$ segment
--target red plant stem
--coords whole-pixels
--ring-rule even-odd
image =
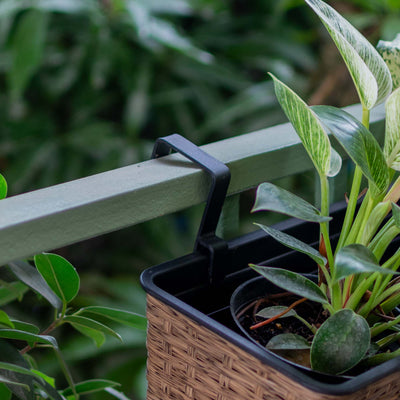
[[[350,297],[351,288],[354,278],[354,276],[351,276],[349,280],[347,291],[344,303],[343,304],[343,308],[345,308],[348,301]]]
[[[302,298],[291,304],[287,309],[280,313],[266,320],[252,326],[249,328],[252,330],[259,328],[268,324],[272,322],[281,317],[287,313],[299,304],[307,300],[306,298]]]

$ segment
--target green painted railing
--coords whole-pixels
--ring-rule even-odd
[[[151,160],[77,180],[16,196],[0,201],[0,265],[44,251],[51,250],[187,208],[206,200],[209,183],[208,175],[179,155],[174,154],[155,160]],[[311,164],[296,135],[288,123],[206,145],[201,148],[228,165],[232,174],[229,195],[241,192],[262,182],[275,179],[305,171],[311,168]],[[371,128],[378,136],[382,134],[384,112],[383,108],[376,108],[371,115]],[[359,117],[362,110],[357,106],[352,106],[347,110]]]

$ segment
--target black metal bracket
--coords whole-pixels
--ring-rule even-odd
[[[224,269],[217,266],[225,261],[228,247],[226,242],[222,239],[216,236],[216,229],[225,199],[230,180],[230,173],[229,169],[225,164],[211,156],[183,137],[177,134],[174,134],[169,136],[157,139],[153,151],[152,158],[156,158],[167,155],[173,150],[185,156],[206,171],[211,176],[212,181],[206,205],[197,235],[194,251],[207,254],[209,258],[209,275],[211,284],[215,284],[222,279],[221,273]]]

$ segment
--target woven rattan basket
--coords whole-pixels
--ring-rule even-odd
[[[313,267],[302,258],[273,241],[260,231],[226,242],[215,237],[214,232],[222,204],[220,197],[225,195],[227,185],[226,170],[222,169],[225,181],[219,194],[215,198],[215,186],[219,187],[218,162],[210,166],[210,158],[202,153],[198,154],[199,149],[175,135],[162,140],[162,148],[156,147],[157,155],[166,154],[171,146],[202,166],[213,175],[213,185],[194,251],[188,255],[148,269],[142,274],[141,281],[147,293],[148,339],[148,400],[337,400],[391,400],[400,399],[400,359],[394,359],[353,378],[331,377],[300,370],[276,357],[241,335],[232,320],[229,308],[231,294],[242,283],[256,275],[247,266],[249,262],[265,263],[271,266],[294,265],[297,272],[310,272]],[[277,227],[311,244],[318,240],[318,231],[307,223],[289,220]],[[343,204],[332,207],[331,214],[337,222],[331,225],[332,232],[338,231],[344,208]]]

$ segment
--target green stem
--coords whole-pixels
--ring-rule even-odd
[[[60,364],[61,369],[71,389],[74,396],[74,400],[79,400],[79,395],[76,391],[75,384],[74,384],[72,376],[64,359],[59,349],[54,348],[57,358]]]
[[[378,325],[371,328],[371,337],[375,337],[376,336],[388,329],[396,325],[400,322],[400,316],[399,316],[394,319],[394,320],[384,323]]]
[[[314,334],[316,334],[317,330],[315,327],[314,327],[304,319],[298,315],[297,316],[297,313],[295,317],[301,322]]]

